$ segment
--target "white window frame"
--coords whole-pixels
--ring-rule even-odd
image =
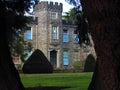
[[[68,50],[64,50],[63,52],[63,64],[64,66],[68,66],[69,64],[69,54]],[[64,62],[65,60],[66,57],[67,59],[67,64]],[[67,52],[67,56],[65,56],[65,52]]]
[[[58,26],[52,26],[51,35],[51,39],[54,40],[58,40],[59,39],[59,35]],[[54,37],[54,35],[55,35],[55,36]]]
[[[50,14],[50,18],[53,19],[57,19],[58,15],[58,13],[56,12],[51,12]]]

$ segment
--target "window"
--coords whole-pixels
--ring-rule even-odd
[[[68,42],[69,39],[68,34],[68,30],[63,30],[63,42]]]
[[[31,27],[28,27],[26,31],[26,40],[32,40],[32,32]]]
[[[57,38],[58,40],[58,27],[54,26],[52,28],[52,39],[56,40]]]
[[[63,51],[63,65],[68,65],[69,63],[69,55],[68,51]]]
[[[79,41],[78,34],[77,36],[77,31],[75,30],[73,35],[73,39],[74,43],[78,43]]]
[[[55,12],[51,12],[50,17],[52,19],[57,19],[57,13]]]

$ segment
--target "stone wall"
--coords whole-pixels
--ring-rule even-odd
[[[70,21],[63,21],[62,18],[62,4],[60,3],[54,2],[56,3],[50,2],[45,2],[43,1],[41,2],[37,5],[36,6],[34,12],[35,10],[35,18],[36,16],[38,20],[37,24],[32,25],[33,33],[33,37],[32,42],[34,50],[35,49],[40,49],[45,55],[48,59],[50,62],[50,52],[55,50],[57,53],[57,57],[56,55],[57,59],[56,57],[57,60],[55,64],[55,68],[65,68],[67,67],[63,65],[63,52],[64,50],[68,50],[69,54],[69,66],[68,64],[67,68],[72,68],[72,65],[75,60],[76,62],[75,57],[76,54],[77,60],[83,60],[82,56],[81,58],[80,55],[81,52],[80,51],[84,49],[81,49],[79,44],[75,44],[73,40],[73,36],[75,29],[76,31],[76,26],[74,22]],[[59,38],[56,40],[52,40],[51,37],[51,32],[52,26],[57,26],[58,28],[59,34]],[[63,36],[63,30],[64,28],[68,30],[69,34],[69,42],[65,43],[63,43],[62,34]],[[57,13],[57,17],[56,19],[52,19],[50,18],[51,12],[55,12]],[[82,53],[84,53],[83,51]],[[86,53],[85,55],[87,55]]]

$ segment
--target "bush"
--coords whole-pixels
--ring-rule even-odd
[[[53,66],[51,64],[42,52],[43,51],[41,51],[37,49],[37,51],[36,49],[33,53],[24,64],[22,69],[23,71],[23,73],[35,74],[36,73],[52,73],[53,71]]]
[[[72,68],[68,69],[62,68],[56,68],[58,69],[54,69],[54,73],[75,73],[82,72],[80,70],[78,71]]]
[[[89,56],[88,54],[84,67],[84,71],[87,72],[93,72],[95,67],[96,62],[95,59],[91,53]]]
[[[84,61],[75,61],[72,66],[73,66],[74,73],[75,72],[79,72],[83,71],[84,65]]]

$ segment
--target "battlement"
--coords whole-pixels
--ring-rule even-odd
[[[40,10],[44,10],[51,11],[49,10],[58,11],[62,12],[63,8],[63,4],[62,3],[54,2],[49,1],[51,2],[46,1],[42,1],[38,3],[35,7],[35,11]]]

